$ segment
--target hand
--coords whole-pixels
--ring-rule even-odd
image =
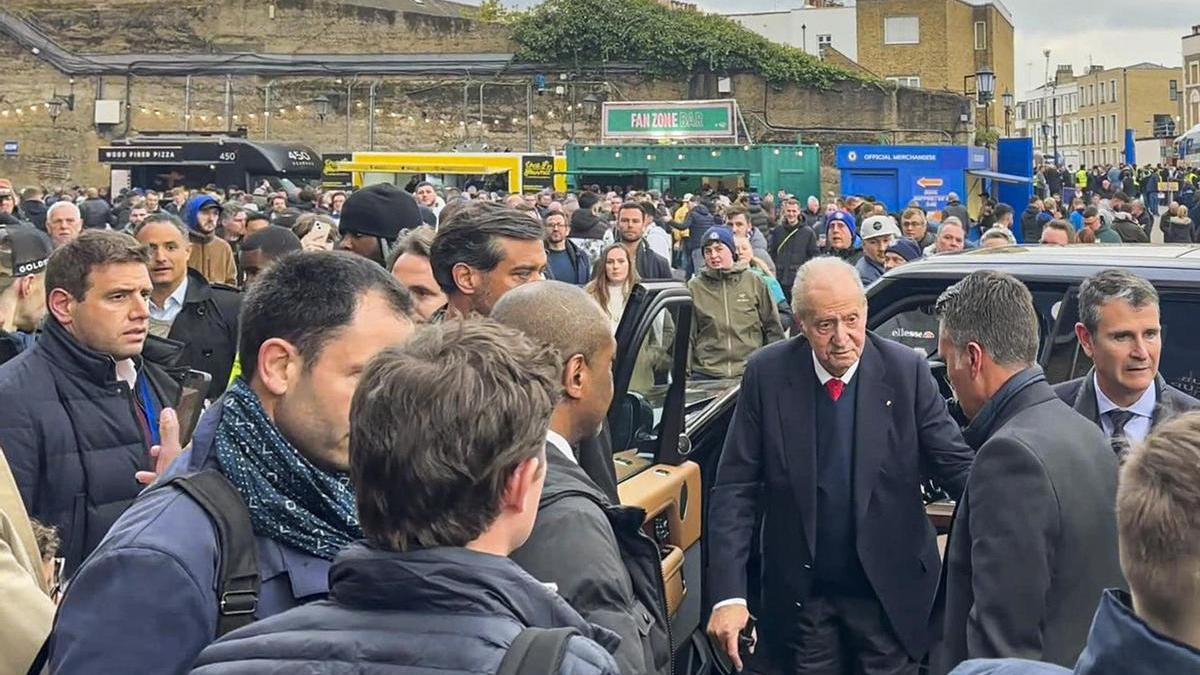
[[[155,458],[155,471],[139,471],[135,473],[135,479],[140,483],[147,486],[153,483],[171,464],[182,452],[179,424],[175,411],[171,408],[165,408],[161,411],[159,421],[160,445],[151,446],[150,455]]]
[[[747,625],[750,615],[747,605],[737,604],[729,604],[721,607],[713,611],[706,631],[729,657],[737,671],[742,671],[743,667],[739,650],[739,633]]]

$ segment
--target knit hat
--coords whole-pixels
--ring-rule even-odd
[[[375,184],[354,192],[344,203],[338,224],[342,232],[376,237],[390,241],[396,240],[401,230],[417,228],[422,224],[420,211],[413,196],[400,188],[390,184]]]
[[[45,270],[53,248],[51,241],[45,233],[29,227],[18,227],[0,230],[0,277],[22,277],[36,274]]]
[[[754,207],[761,206],[762,202],[761,196],[757,193],[751,193],[748,198],[748,204]]]
[[[844,211],[836,211],[827,216],[827,225],[833,221],[837,221],[845,224],[850,231],[852,239],[857,236],[857,227],[855,219],[852,215]]]
[[[710,227],[703,237],[702,249],[712,242],[717,242],[727,247],[730,251],[734,260],[738,259],[736,248],[734,243],[732,230],[726,227],[720,226]]]
[[[906,238],[900,238],[888,247],[887,252],[894,253],[904,258],[907,263],[922,258],[922,252],[916,242]]]
[[[863,223],[861,236],[864,240],[884,236],[891,236],[895,238],[901,238],[901,233],[894,220],[890,216],[878,215],[865,219]]]

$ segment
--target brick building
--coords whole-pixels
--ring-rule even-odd
[[[1191,34],[1184,37],[1182,41],[1184,80],[1182,100],[1183,114],[1183,123],[1179,133],[1187,131],[1200,125],[1200,24],[1192,26]]]
[[[868,70],[900,85],[964,92],[964,78],[987,66],[996,74],[995,98],[986,112],[994,128],[1003,128],[1004,112],[1000,101],[1002,94],[1015,88],[1013,23],[1011,14],[999,0],[857,0],[857,32],[858,62]],[[985,119],[985,112],[981,107],[977,112],[980,123]],[[974,89],[973,78],[966,83],[967,89]]]
[[[1136,139],[1162,136],[1168,123],[1172,124],[1179,113],[1183,69],[1167,67],[1151,63],[1139,63],[1127,67],[1111,68],[1095,65],[1076,79],[1079,97],[1078,121],[1079,125],[1081,161],[1088,166],[1125,162],[1126,130],[1132,130]]]

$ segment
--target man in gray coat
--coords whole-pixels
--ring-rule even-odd
[[[1074,327],[1081,347],[1094,364],[1088,375],[1055,386],[1055,392],[1061,399],[1104,431],[1118,454],[1128,448],[1129,443],[1145,440],[1152,428],[1181,413],[1200,408],[1200,401],[1167,384],[1158,370],[1163,343],[1158,293],[1148,281],[1123,269],[1108,269],[1083,281],[1079,293],[1079,323]]]
[[[671,648],[662,582],[659,547],[641,530],[646,515],[640,508],[624,507],[609,500],[581,464],[580,445],[598,434],[613,395],[612,365],[616,347],[607,318],[588,294],[578,287],[553,280],[512,289],[495,306],[490,317],[554,348],[562,355],[562,396],[551,417],[546,444],[547,471],[534,528],[527,541],[509,557],[539,581],[554,584],[558,593],[588,621],[615,632],[622,638],[614,656],[623,674],[634,675],[666,675],[671,672]]]
[[[1037,316],[1029,290],[1010,274],[978,270],[946,290],[938,300],[939,350],[946,363],[948,378],[970,423],[963,436],[977,452],[969,480],[954,515],[935,615],[942,609],[943,641],[933,651],[932,672],[942,675],[967,658],[1022,657],[1067,666],[1073,664],[1086,642],[1089,625],[1104,588],[1125,586],[1119,564],[1114,508],[1118,461],[1097,427],[1073,411],[1054,394],[1036,360],[1039,341]]]

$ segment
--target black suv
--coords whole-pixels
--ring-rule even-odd
[[[635,289],[617,332],[618,356],[615,366],[615,398],[609,417],[622,502],[647,509],[646,531],[657,539],[663,552],[664,577],[678,674],[714,673],[715,663],[702,630],[710,600],[703,597],[703,573],[706,555],[703,498],[712,482],[740,387],[738,381],[689,382],[686,371],[692,300],[685,286],[677,282],[648,282]],[[1017,277],[1030,288],[1038,312],[1041,343],[1039,360],[1052,384],[1084,375],[1092,365],[1076,340],[1078,287],[1083,279],[1106,268],[1125,268],[1151,281],[1160,293],[1164,345],[1159,369],[1169,383],[1194,396],[1200,393],[1200,340],[1194,342],[1187,336],[1200,333],[1200,247],[1178,245],[1101,246],[1085,245],[1068,247],[1011,247],[935,257],[894,269],[867,289],[871,330],[921,351],[928,357],[948,399],[950,394],[937,353],[937,323],[932,310],[937,297],[950,285],[977,269],[1003,270]],[[936,503],[929,506],[931,519],[941,527],[947,526],[952,507]]]

